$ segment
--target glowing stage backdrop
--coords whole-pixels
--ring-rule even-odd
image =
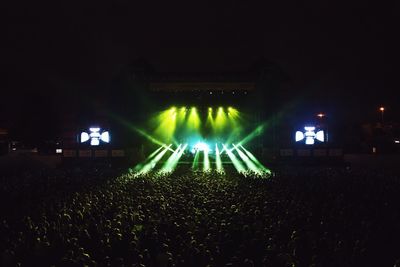
[[[152,116],[144,129],[135,128],[135,131],[159,147],[149,155],[145,161],[137,165],[133,170],[139,175],[154,171],[162,173],[169,173],[174,171],[178,164],[183,163],[189,164],[194,170],[207,171],[215,170],[220,172],[224,172],[224,164],[228,164],[233,165],[238,172],[244,173],[251,172],[261,174],[267,174],[271,172],[261,164],[251,152],[245,148],[245,145],[262,131],[262,125],[251,130],[246,122],[246,116],[233,107],[209,107],[205,109],[200,109],[196,107],[177,107],[173,106]]]

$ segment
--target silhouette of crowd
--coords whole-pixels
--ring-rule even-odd
[[[400,211],[400,178],[393,173],[370,170],[356,170],[339,168],[283,169],[266,178],[238,174],[228,168],[225,174],[213,172],[206,173],[180,169],[169,175],[146,174],[139,177],[108,168],[72,168],[53,170],[43,169],[0,174],[1,183],[0,266],[147,266],[151,267],[192,266],[276,266],[280,267],[379,266],[400,266],[397,261],[400,257],[399,233]]]

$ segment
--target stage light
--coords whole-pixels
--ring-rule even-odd
[[[169,109],[159,113],[154,122],[156,130],[155,131],[155,135],[162,140],[163,143],[175,142],[174,138],[174,134],[176,127],[176,122],[177,118],[176,107],[171,107]]]
[[[254,130],[248,135],[239,142],[236,144],[243,145],[244,145],[255,138],[256,137],[262,134],[264,130],[265,124],[264,124],[257,126],[255,130]],[[228,141],[230,141],[229,139]]]
[[[315,143],[314,138],[306,138],[305,143],[307,145],[313,145]]]
[[[110,135],[108,131],[104,131],[106,132],[102,132],[100,136],[101,141],[106,142],[104,143],[109,143],[110,141]]]
[[[210,126],[213,130],[214,126],[213,111],[213,110],[210,106],[208,109],[208,113],[206,123],[207,126]]]
[[[135,131],[135,132],[149,140],[151,142],[157,145],[162,146],[164,145],[164,142],[162,142],[157,138],[140,128],[136,127],[126,120],[116,115],[111,113],[110,115],[117,121],[126,127],[130,130]],[[172,149],[168,149],[171,150],[173,153],[173,150]]]
[[[299,131],[296,131],[295,137],[295,141],[297,142],[302,140],[304,139],[304,135],[303,132]]]
[[[144,162],[138,164],[134,167],[134,171],[139,171],[143,166],[143,165],[151,159],[160,152],[160,150],[164,148],[164,150],[167,146],[165,145],[163,145],[161,146],[153,152],[146,158]]]
[[[243,173],[245,170],[244,166],[242,164],[232,152],[228,149],[227,149],[226,145],[223,145],[224,148],[228,156],[232,162],[235,168],[239,173]]]
[[[265,172],[270,174],[271,172],[271,171],[258,161],[256,157],[249,151],[246,148],[241,145],[240,146],[247,155],[258,167],[259,168]]]
[[[200,151],[208,151],[209,149],[209,147],[206,143],[202,142],[198,142],[194,147],[194,148],[199,150]]]
[[[110,133],[107,131],[101,131],[103,130],[99,127],[90,127],[89,129],[89,133],[85,132],[81,132],[80,134],[80,138],[79,142],[81,143],[85,143],[89,141],[91,146],[96,146],[100,145],[100,141],[104,143],[109,143],[110,141]]]
[[[237,119],[239,116],[239,111],[237,109],[230,107],[228,109],[228,116],[232,119]]]
[[[195,107],[192,107],[190,111],[190,113],[188,119],[188,128],[193,131],[198,131],[200,126],[200,118]]]
[[[193,170],[197,170],[198,168],[198,164],[200,152],[197,150],[195,153],[194,159],[192,164],[192,168]]]
[[[216,166],[216,170],[221,173],[225,171],[224,170],[223,168],[221,159],[219,150],[218,145],[219,144],[215,144],[215,150]]]
[[[295,137],[295,141],[298,142],[305,140],[305,144],[308,145],[314,145],[316,140],[320,142],[325,142],[325,132],[322,130],[320,130],[316,131],[316,127],[314,126],[305,126],[304,129],[305,130],[304,132],[300,131],[296,131]]]
[[[164,143],[157,139],[152,136],[144,131],[138,128],[131,126],[131,128],[144,137],[153,143],[158,145],[163,146],[164,144]],[[173,152],[175,151],[170,148],[168,149]]]
[[[215,121],[215,129],[219,132],[223,130],[226,122],[226,116],[224,111],[222,107],[219,107],[217,113]]]
[[[89,128],[89,131],[93,133],[101,131],[100,130],[100,128],[98,127],[93,127]]]
[[[324,131],[320,130],[321,131],[316,132],[315,139],[316,139],[321,142],[324,142],[325,138],[324,139],[325,134],[324,136]]]
[[[92,138],[90,142],[90,145],[93,146],[98,146],[100,143],[99,139],[95,138]]]
[[[160,147],[149,156],[146,163],[141,165],[137,168],[139,173],[146,173],[154,169],[157,164],[161,165],[158,171],[160,173],[169,173],[175,170],[177,165],[182,161],[182,157],[185,152],[193,153],[191,165],[194,170],[208,171],[215,168],[216,171],[223,172],[225,161],[229,161],[239,173],[248,170],[256,172],[263,172],[264,168],[261,163],[253,159],[248,152],[238,145],[248,143],[254,138],[263,132],[265,124],[259,125],[256,129],[243,139],[242,133],[250,124],[244,121],[238,110],[231,106],[210,106],[200,109],[197,107],[173,106],[151,117],[149,126],[151,135],[142,130],[136,130],[154,143],[165,144],[174,144]],[[101,144],[101,132],[99,139]],[[168,150],[174,152],[169,154]],[[234,146],[230,145],[233,141]]]
[[[158,154],[148,163],[144,165],[142,169],[140,169],[138,173],[136,175],[146,174],[147,173],[152,170],[165,154],[172,145],[171,143],[169,146],[165,146],[165,148]]]
[[[203,171],[207,172],[208,171],[210,170],[209,152],[208,145],[206,149],[203,149],[204,157]]]
[[[169,172],[174,161],[179,152],[180,152],[182,144],[178,144],[180,145],[175,150],[175,152],[171,154],[171,155],[164,164],[164,165],[160,171],[161,172]]]
[[[181,107],[178,112],[177,117],[177,125],[182,126],[186,118],[187,112],[187,111],[186,107]]]
[[[183,154],[187,146],[187,144],[186,143],[183,147],[182,144],[180,144],[173,154],[172,154],[164,164],[164,165],[160,171],[160,173],[169,173],[173,172],[179,160]]]
[[[83,143],[89,140],[89,138],[90,138],[88,133],[84,132],[81,133],[80,142]]]
[[[250,170],[256,173],[261,173],[261,169],[260,171],[255,164],[238,148],[235,144],[232,144],[236,151],[239,155],[239,156],[248,168]]]

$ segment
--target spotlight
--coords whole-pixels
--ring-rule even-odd
[[[209,145],[203,142],[197,142],[193,147],[191,151],[193,154],[197,152],[198,151],[204,151],[208,152],[212,150],[207,146]]]
[[[89,133],[85,132],[81,132],[79,142],[81,143],[85,143],[89,141],[91,146],[96,146],[100,145],[100,141],[106,143],[110,143],[110,133],[107,131],[102,131],[100,127],[90,127],[89,129]]]
[[[325,142],[325,134],[323,130],[316,131],[316,127],[312,126],[305,126],[304,129],[305,130],[304,132],[300,131],[296,131],[295,136],[295,141],[297,142],[301,141],[305,139],[305,144],[308,145],[314,145],[315,141],[316,140],[320,142]]]

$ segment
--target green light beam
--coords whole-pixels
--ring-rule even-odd
[[[261,124],[263,125],[260,125],[248,135],[239,142],[238,141],[237,145],[243,145],[247,143],[256,137],[262,134],[264,130],[265,124]]]
[[[147,133],[143,130],[136,127],[132,125],[124,119],[121,118],[113,114],[110,115],[117,120],[120,123],[125,126],[129,129],[134,131],[145,138],[153,143],[158,145],[161,146],[165,145],[165,143],[159,140],[151,135]],[[169,151],[173,152],[175,151],[170,148],[167,150],[171,150]]]
[[[235,144],[232,144],[239,155],[248,168],[250,170],[256,173],[262,173],[262,172],[244,153],[240,150],[238,148]]]
[[[220,151],[219,155],[221,155],[226,149],[226,147],[222,144],[223,145],[223,149]]]
[[[163,145],[161,146],[156,150],[149,155],[144,161],[138,164],[134,167],[134,171],[137,171],[144,166],[142,165],[144,164],[154,157],[157,153],[159,153],[161,149],[166,147],[167,146]]]
[[[221,160],[219,149],[217,144],[215,144],[216,161],[216,168],[218,172],[223,173],[224,171]]]
[[[176,128],[177,120],[177,111],[176,107],[172,107],[158,114],[153,122],[156,127],[155,134],[156,136],[161,138],[161,140],[165,140],[165,142],[172,142],[170,141],[176,142],[174,139],[174,133]]]
[[[185,122],[187,111],[186,107],[181,107],[179,110],[178,114],[178,118],[177,122],[179,125],[183,124],[184,120]]]
[[[131,126],[131,128],[144,137],[150,141],[161,146],[165,146],[165,144],[157,139],[150,135],[144,131],[138,128]],[[174,150],[173,149],[169,147],[168,150],[172,152],[174,152]]]
[[[208,109],[208,113],[206,121],[206,125],[212,128],[216,127],[215,126],[214,124],[215,124],[213,116],[213,110],[210,106]]]
[[[173,168],[176,161],[176,159],[182,148],[182,144],[179,144],[178,148],[175,151],[168,159],[164,164],[162,168],[159,172],[162,173],[168,173],[173,171]]]
[[[219,133],[220,132],[226,127],[224,127],[225,125],[227,120],[225,112],[223,108],[219,106],[215,120],[215,124],[214,130]]]
[[[206,172],[210,171],[210,166],[209,155],[209,151],[208,149],[204,149],[204,160],[203,171]]]
[[[167,148],[167,146],[158,154],[148,163],[135,175],[138,175],[145,174],[152,170],[165,154],[172,145],[171,143]]]
[[[179,144],[180,148],[176,150],[177,152],[175,155],[171,156],[168,160],[164,165],[163,169],[159,172],[162,173],[169,173],[173,172],[177,165],[179,160],[182,156],[187,146],[187,144],[185,144],[182,148],[182,144]]]
[[[245,170],[244,166],[242,164],[232,152],[228,149],[226,149],[226,147],[223,143],[223,147],[224,147],[226,152],[228,156],[232,162],[236,170],[240,173],[244,172]]]
[[[195,154],[192,166],[192,169],[197,170],[198,168],[199,152],[199,150],[197,150]]]
[[[167,166],[167,170],[165,171],[169,172],[173,172],[175,169],[179,161],[188,145],[189,144],[185,144],[176,155],[171,163]]]
[[[265,172],[270,173],[271,173],[270,169],[266,168],[263,164],[259,162],[255,156],[249,151],[246,149],[241,145],[240,146],[245,152],[250,159],[257,165],[259,165],[257,166]]]
[[[187,121],[187,125],[188,129],[198,131],[200,127],[200,118],[198,114],[197,109],[194,107],[192,107],[190,111],[189,117],[188,117]]]

